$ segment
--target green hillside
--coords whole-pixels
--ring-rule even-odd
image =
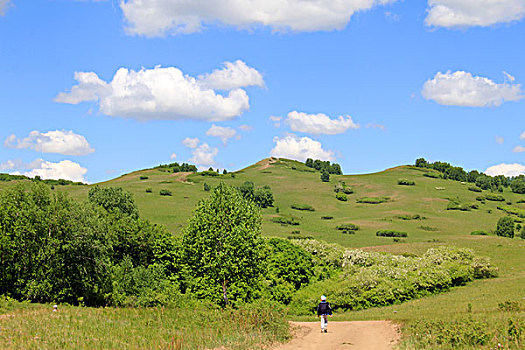
[[[120,186],[133,194],[142,217],[166,226],[174,234],[179,235],[199,200],[210,195],[204,188],[205,183],[213,188],[221,181],[238,187],[246,181],[254,182],[255,187],[270,186],[275,199],[274,206],[263,209],[263,235],[282,237],[309,237],[340,244],[346,247],[399,254],[421,254],[430,248],[443,244],[473,249],[477,255],[490,257],[493,264],[499,268],[499,278],[478,280],[448,292],[392,306],[338,314],[335,319],[394,319],[414,324],[415,320],[450,320],[467,316],[490,323],[492,328],[507,327],[508,314],[502,303],[517,305],[512,315],[523,318],[525,314],[524,298],[525,294],[525,240],[519,238],[518,231],[514,239],[498,237],[491,233],[495,228],[498,219],[509,214],[497,208],[511,209],[517,213],[525,210],[525,195],[513,193],[506,187],[501,194],[488,191],[476,192],[468,189],[472,184],[430,177],[429,173],[438,174],[434,170],[405,166],[400,166],[377,173],[362,175],[330,175],[330,182],[321,182],[319,172],[297,161],[269,158],[237,172],[212,176],[199,173],[170,173],[158,168],[134,172],[97,185],[104,186]],[[66,191],[75,199],[86,200],[91,186],[55,186],[55,191]],[[342,182],[353,191],[345,201],[338,200],[333,188]],[[394,230],[406,232],[407,238],[376,237],[377,230]],[[293,218],[299,225],[285,225],[274,222],[278,217]],[[335,227],[346,224],[358,225],[358,231],[339,230]],[[498,201],[480,198],[498,194],[505,200]],[[477,229],[489,232],[486,236],[469,234]],[[402,179],[416,183],[410,186],[397,184]],[[469,208],[469,210],[446,210],[451,202],[455,208]],[[13,186],[17,181],[1,182],[0,186]],[[171,196],[160,195],[161,190],[171,191]],[[291,207],[310,207],[314,210],[298,210]],[[524,221],[517,215],[512,215],[516,222]],[[383,198],[376,204],[366,203]]]

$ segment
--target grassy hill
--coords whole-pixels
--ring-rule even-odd
[[[412,321],[420,319],[437,319],[448,320],[470,315],[505,327],[507,312],[499,305],[508,301],[520,303],[518,315],[524,318],[525,276],[525,240],[504,238],[493,235],[481,236],[469,235],[474,230],[494,231],[498,219],[507,214],[497,208],[502,205],[525,210],[525,195],[515,194],[506,188],[502,194],[504,201],[476,200],[477,197],[489,195],[491,191],[475,192],[468,190],[470,184],[423,176],[434,171],[404,165],[377,173],[362,175],[330,175],[330,182],[321,182],[320,173],[296,161],[272,158],[263,160],[247,168],[232,174],[204,176],[199,173],[170,173],[157,169],[140,170],[100,184],[100,186],[120,186],[133,194],[142,217],[165,226],[176,235],[180,234],[198,201],[210,195],[204,189],[204,183],[215,186],[222,181],[238,187],[246,181],[252,181],[257,188],[269,184],[275,197],[274,207],[263,209],[263,235],[282,237],[312,237],[348,247],[399,254],[420,254],[432,247],[444,244],[471,248],[479,255],[488,256],[500,270],[500,277],[488,280],[479,280],[446,293],[387,307],[336,315],[336,319],[395,319],[403,321]],[[66,191],[79,200],[86,200],[90,186],[70,186],[55,186],[55,191]],[[337,201],[333,187],[343,180],[353,191],[346,201]],[[376,236],[376,232],[383,229],[406,231],[409,237],[397,239]],[[477,208],[466,211],[446,209],[451,201],[467,206],[477,203]],[[360,226],[352,235],[336,229],[338,225],[350,223]],[[272,221],[279,217],[293,217],[300,225],[283,225]],[[364,198],[384,198],[384,202],[376,204],[362,203]],[[415,186],[397,185],[400,179],[414,180]],[[309,205],[314,211],[292,209],[293,205]],[[170,191],[172,196],[160,196],[161,189]],[[5,182],[1,186],[11,186],[16,182]]]

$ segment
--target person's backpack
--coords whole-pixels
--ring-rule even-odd
[[[318,307],[318,313],[322,315],[325,314],[331,314],[331,308],[328,302],[321,302]]]

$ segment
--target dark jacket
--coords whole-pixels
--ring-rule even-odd
[[[332,315],[332,309],[329,303],[325,301],[323,301],[318,305],[317,310],[317,314],[318,316],[325,315]]]

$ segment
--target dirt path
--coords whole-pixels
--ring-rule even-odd
[[[396,325],[389,321],[353,321],[351,322],[329,322],[328,327],[328,333],[320,333],[320,324],[317,322],[291,322],[292,326],[296,327],[294,338],[288,343],[278,346],[272,350],[307,350],[312,349],[348,350],[352,349],[369,350],[391,350],[399,338],[400,334]]]

